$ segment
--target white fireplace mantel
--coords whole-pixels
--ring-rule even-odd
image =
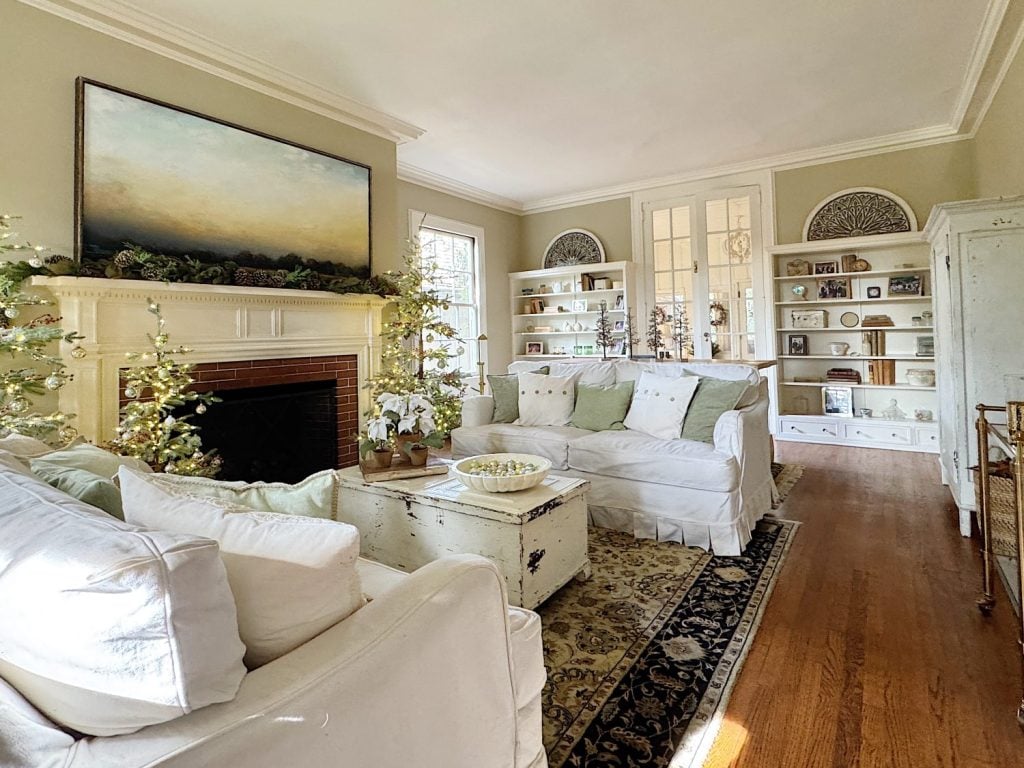
[[[377,296],[298,290],[67,277],[33,277],[30,284],[47,290],[55,297],[63,329],[76,331],[86,337],[79,344],[86,354],[77,358],[71,354],[71,345],[63,344],[61,353],[74,379],[60,391],[60,409],[77,414],[75,424],[82,435],[93,441],[107,441],[115,436],[118,419],[119,370],[127,366],[126,353],[149,350],[146,333],[155,333],[156,318],[148,312],[148,298],[160,304],[172,346],[185,345],[194,350],[182,362],[200,363],[328,355],[357,355],[359,382],[376,373],[380,363],[380,335],[383,310],[388,301]],[[361,415],[370,404],[367,391],[359,389],[359,410]]]

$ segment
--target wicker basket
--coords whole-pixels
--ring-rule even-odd
[[[1017,521],[1015,484],[1010,470],[997,464],[990,468],[989,487],[989,515],[991,530],[992,554],[1010,557],[1017,557]],[[978,513],[980,518],[980,479],[978,470],[974,467],[976,497]]]

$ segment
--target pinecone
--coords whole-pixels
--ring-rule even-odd
[[[282,288],[286,285],[287,271],[283,270],[278,270],[269,273],[269,279],[267,283],[268,286],[276,288]]]
[[[162,270],[154,265],[146,264],[141,268],[140,273],[141,277],[146,280],[162,280],[165,278]]]
[[[257,285],[255,273],[259,270],[247,267],[240,267],[235,270],[233,277],[234,284],[240,286],[252,286]]]
[[[136,254],[133,251],[125,249],[118,252],[113,258],[113,263],[120,268],[127,268],[136,262],[137,258]]]
[[[66,256],[58,254],[54,254],[45,258],[45,263],[51,266],[60,264],[65,262],[72,263],[73,260]]]
[[[321,286],[320,276],[316,273],[311,273],[300,281],[298,285],[299,288],[307,290],[318,290]]]

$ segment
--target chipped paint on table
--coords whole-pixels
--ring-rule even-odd
[[[448,554],[473,553],[490,558],[504,575],[510,603],[528,608],[536,607],[575,576],[588,576],[586,492],[590,482],[572,478],[553,477],[531,490],[504,494],[491,494],[469,490],[455,479],[435,476],[416,479],[365,483],[357,467],[337,471],[340,485],[335,518],[355,525],[361,533],[361,555],[408,572]]]

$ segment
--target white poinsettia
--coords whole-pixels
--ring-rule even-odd
[[[417,423],[419,420],[419,416],[414,413],[401,417],[399,420],[397,430],[399,434],[410,434],[416,431]]]
[[[412,394],[408,396],[408,405],[410,411],[417,411],[426,416],[432,416],[434,410],[430,399],[423,395],[419,394]]]
[[[406,415],[407,406],[406,399],[397,394],[385,392],[378,396],[377,402],[383,412],[390,411],[401,417]]]
[[[367,434],[370,439],[379,443],[384,443],[388,440],[389,434],[389,420],[382,416],[380,416],[367,422]]]
[[[428,435],[436,431],[436,425],[432,416],[424,415],[419,417],[419,430],[423,435]]]

